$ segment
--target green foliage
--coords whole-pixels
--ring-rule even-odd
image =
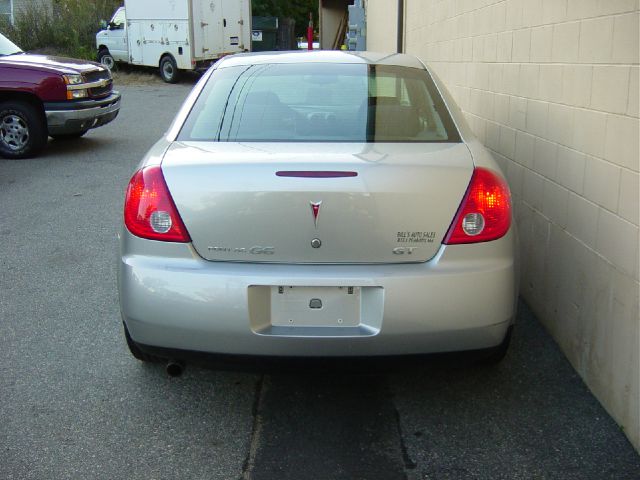
[[[8,22],[0,23],[0,31],[25,51],[40,50],[78,58],[96,59],[95,35],[99,29],[100,20],[109,19],[117,7],[121,5],[121,0],[54,0],[52,9],[37,1],[26,3],[23,9],[15,14],[15,22],[12,26]]]
[[[256,16],[273,16],[281,18],[293,18],[295,21],[295,28],[296,36],[306,36],[309,19],[309,13],[313,13],[314,27],[314,31],[318,32],[318,0],[252,0],[252,13]]]

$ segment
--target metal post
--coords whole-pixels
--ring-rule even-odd
[[[309,22],[307,32],[307,36],[308,50],[313,50],[313,15],[311,11],[309,14]]]
[[[404,0],[398,0],[398,6],[397,29],[397,53],[403,53],[404,21]]]

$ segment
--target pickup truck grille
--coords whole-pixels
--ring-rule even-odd
[[[108,80],[108,83],[103,87],[99,87],[88,90],[90,97],[95,98],[99,98],[108,96],[112,90],[112,81],[109,72],[105,70],[100,70],[83,74],[86,83],[91,83],[96,82],[102,80]]]
[[[89,95],[93,98],[99,97],[103,97],[107,96],[111,93],[112,89],[112,83],[110,80],[109,82],[106,86],[97,88],[89,89]]]
[[[90,83],[98,81],[104,79],[110,79],[110,76],[108,71],[104,70],[96,70],[98,71],[93,71],[84,73],[83,75],[85,82]]]

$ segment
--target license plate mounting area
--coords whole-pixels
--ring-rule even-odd
[[[361,308],[361,288],[352,286],[326,287],[282,286],[271,286],[270,299],[270,322],[273,327],[355,327],[360,324]]]

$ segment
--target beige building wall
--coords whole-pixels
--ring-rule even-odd
[[[366,0],[365,6],[366,10],[366,46],[368,51],[391,52],[395,52],[397,44],[397,20],[398,4],[397,0]]]
[[[520,234],[522,266],[521,294],[562,347],[571,363],[636,446],[640,449],[639,390],[640,369],[639,294],[639,0],[405,0],[405,51],[423,59],[441,77],[460,104],[478,138],[493,151],[511,184]],[[395,51],[396,0],[368,0],[368,50]]]

